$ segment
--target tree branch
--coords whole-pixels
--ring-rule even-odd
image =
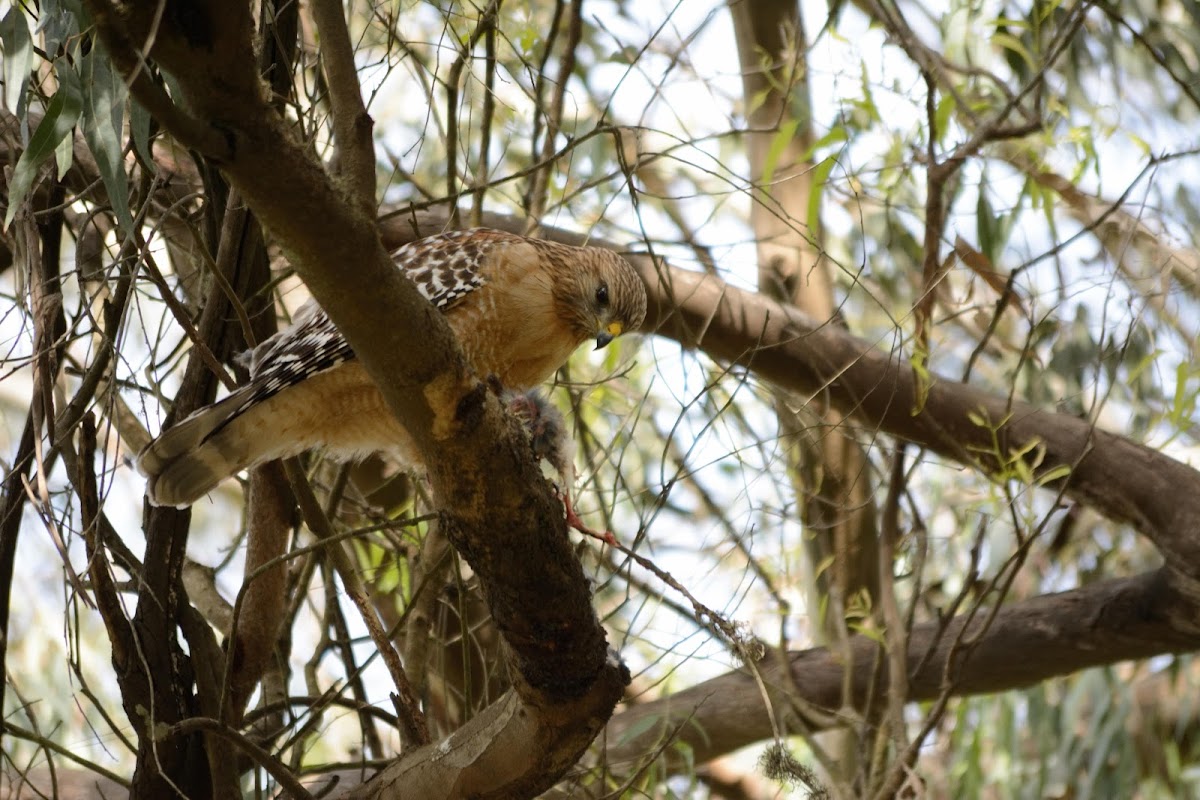
[[[670,338],[720,361],[742,365],[773,384],[808,396],[817,409],[831,408],[848,415],[867,428],[905,440],[1000,480],[1014,479],[1014,462],[1020,459],[1040,487],[1060,491],[1117,522],[1128,523],[1152,541],[1166,559],[1167,569],[1184,579],[1177,587],[1182,592],[1200,573],[1200,472],[1159,452],[1071,415],[1042,410],[935,374],[929,376],[928,398],[919,413],[914,414],[916,389],[907,358],[898,345],[888,352],[841,329],[811,318],[796,309],[731,285],[714,276],[681,270],[641,255],[627,256],[647,283],[649,304],[643,330]],[[429,211],[384,221],[383,234],[391,246],[437,229],[445,212]],[[519,228],[519,221],[498,215],[484,215],[484,225],[510,230]],[[578,234],[546,228],[547,237],[572,244],[583,240]],[[588,237],[590,245],[605,246],[598,238]]]
[[[376,162],[372,139],[373,121],[363,104],[352,46],[342,4],[339,0],[315,0],[310,7],[320,35],[320,53],[328,87],[337,153],[336,159],[350,197],[364,213],[373,214],[375,208]]]
[[[909,701],[937,699],[949,680],[957,697],[1025,687],[1094,666],[1200,648],[1200,632],[1173,624],[1187,614],[1193,620],[1198,608],[1192,600],[1172,590],[1163,569],[1128,578],[1101,581],[1073,591],[1038,597],[1001,609],[987,630],[957,664],[946,664],[958,640],[975,635],[986,615],[976,613],[969,625],[963,615],[946,624],[931,622],[915,626],[908,643]],[[668,731],[690,746],[697,764],[772,736],[770,719],[764,710],[758,685],[748,671],[737,670],[658,700],[634,707],[614,717],[608,726],[606,758],[611,765],[629,764],[657,748]],[[798,700],[834,714],[842,707],[846,670],[843,652],[853,655],[849,668],[853,701],[861,707],[869,693],[877,709],[886,703],[888,676],[886,648],[870,637],[852,637],[848,651],[819,648],[790,653],[791,680],[782,671],[777,658],[767,658],[760,667],[776,708],[787,708]],[[822,719],[805,719],[808,731],[828,727]],[[793,686],[801,697],[788,697]],[[643,731],[649,719],[657,722]]]
[[[868,428],[893,435],[999,479],[1012,480],[1020,471],[1013,467],[1018,459],[1042,488],[1063,488],[1068,495],[1114,520],[1131,524],[1154,542],[1172,569],[1192,577],[1200,575],[1200,479],[1200,473],[1161,453],[1072,416],[1046,411],[932,374],[927,399],[919,413],[914,414],[917,388],[903,352],[897,347],[890,352],[757,295],[727,285],[715,278],[668,268],[658,269],[644,257],[635,263],[652,289],[646,328],[702,349],[713,357],[747,366],[762,378],[810,396],[810,402],[849,414]]]

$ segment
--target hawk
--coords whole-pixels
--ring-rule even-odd
[[[136,466],[147,479],[147,498],[157,506],[187,507],[212,490],[222,480],[257,464],[317,449],[339,460],[353,460],[382,452],[409,466],[421,461],[409,433],[391,413],[379,391],[337,328],[313,299],[297,312],[292,324],[238,358],[250,371],[250,382],[163,432],[140,453]],[[622,333],[640,327],[646,313],[646,289],[634,269],[618,255],[603,248],[571,246],[488,229],[475,229],[438,234],[400,247],[393,254],[395,263],[434,306],[444,313],[472,370],[479,376],[497,379],[506,390],[523,392],[549,379],[583,341],[594,340],[600,349]]]

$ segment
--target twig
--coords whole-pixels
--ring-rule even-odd
[[[413,683],[416,690],[423,692],[427,678],[428,652],[435,608],[440,595],[440,590],[451,564],[449,543],[436,522],[431,522],[428,528],[419,559],[413,568],[413,582],[414,589],[405,613],[407,620],[404,630],[406,662],[413,671]]]
[[[575,67],[575,52],[582,36],[582,0],[572,0],[569,12],[568,36],[560,59],[560,66],[547,116],[545,133],[542,142],[541,155],[545,167],[534,174],[534,181],[527,205],[527,232],[534,232],[539,226],[541,217],[546,211],[550,175],[554,167],[554,162],[551,158],[561,126],[567,84]],[[551,45],[547,43],[547,56]]]
[[[169,728],[162,737],[164,739],[179,735],[187,735],[199,731],[214,734],[231,742],[250,756],[277,781],[286,792],[288,797],[304,800],[314,800],[313,796],[278,758],[257,745],[242,734],[215,719],[202,717],[194,717],[180,721]]]
[[[344,585],[349,596],[359,610],[368,631],[392,677],[398,693],[392,696],[402,723],[400,730],[402,742],[406,748],[423,745],[430,741],[427,724],[394,645],[388,638],[357,573],[345,551],[335,540],[335,534],[329,521],[303,473],[293,458],[285,461],[285,468],[306,524],[319,538],[328,542],[327,552]]]
[[[8,721],[3,721],[0,725],[5,733],[37,744],[42,748],[52,751],[58,755],[74,762],[128,789],[132,786],[131,782],[126,778],[85,759],[72,750],[52,740],[20,727]]]
[[[887,723],[880,725],[878,746],[882,752],[886,744],[885,739],[891,738],[898,752],[909,751],[904,711],[909,692],[908,679],[908,634],[899,610],[895,589],[894,567],[899,530],[900,499],[905,485],[905,447],[900,444],[894,453],[890,480],[883,508],[878,555],[879,583],[879,602],[883,620],[888,668]],[[905,773],[898,766],[903,762],[893,761],[893,768],[883,775],[874,795],[881,800],[894,794],[894,789]]]
[[[496,45],[496,14],[499,8],[500,0],[496,0],[489,7],[488,12],[481,24],[487,23],[485,34],[485,68],[484,91],[479,134],[480,140],[480,151],[475,177],[475,186],[470,221],[473,228],[481,225],[483,207],[490,170],[490,149],[495,108],[495,77],[497,60]]]
[[[697,599],[677,580],[669,573],[659,567],[651,561],[618,542],[613,547],[619,550],[686,598],[692,606],[697,622],[722,636],[733,647],[735,651],[749,662],[754,661],[747,652],[746,635],[738,631],[737,627],[720,614]]]
[[[459,98],[461,75],[473,50],[483,36],[490,31],[494,31],[495,16],[500,0],[492,0],[480,19],[468,40],[463,45],[449,71],[446,83],[446,99],[447,105],[446,120],[446,174],[448,196],[452,198],[451,228],[459,227],[457,199],[459,195],[458,146],[458,132]]]
[[[352,47],[341,0],[312,0],[311,12],[320,35],[320,52],[328,89],[339,169],[346,182],[353,201],[364,213],[374,216],[376,184],[375,159],[372,139],[373,121],[363,104]]]
[[[174,295],[145,242],[140,245],[142,261],[145,267],[146,274],[159,290],[160,297],[190,340],[195,353],[204,363],[226,389],[232,390],[237,387],[237,382],[228,373],[206,342],[205,338],[191,319],[188,311]]]

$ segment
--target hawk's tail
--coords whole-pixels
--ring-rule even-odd
[[[137,470],[147,478],[147,497],[153,505],[181,508],[189,506],[209,492],[223,479],[262,459],[255,450],[251,414],[238,414],[243,408],[247,386],[217,403],[204,408],[164,432],[142,450],[137,459]]]
[[[197,501],[224,479],[240,471],[271,460],[289,457],[316,448],[341,461],[352,461],[376,452],[387,452],[402,463],[413,464],[419,456],[409,434],[391,413],[376,387],[356,359],[313,374],[296,371],[292,383],[281,386],[277,375],[260,375],[218,403],[202,409],[166,431],[144,449],[138,459],[138,470],[147,477],[147,496],[153,505],[183,508]]]

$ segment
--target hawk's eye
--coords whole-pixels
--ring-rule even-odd
[[[597,304],[602,307],[607,307],[609,304],[609,294],[607,285],[603,283],[597,288],[595,297]]]

